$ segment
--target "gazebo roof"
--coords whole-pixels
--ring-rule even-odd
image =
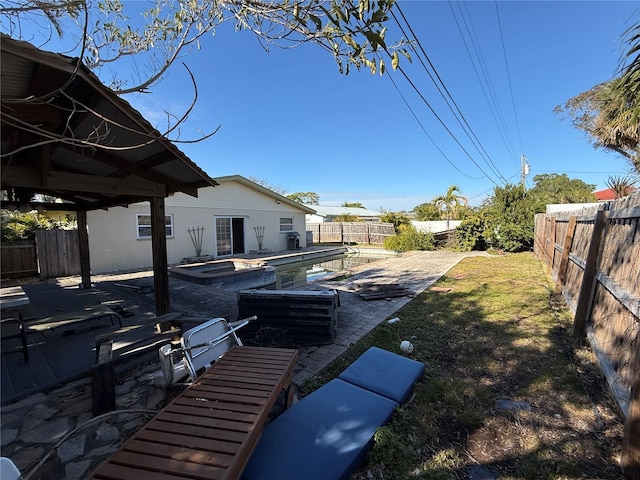
[[[10,191],[22,202],[28,202],[33,194],[38,193],[73,202],[75,210],[93,210],[148,200],[152,197],[165,197],[176,191],[197,196],[197,188],[217,184],[211,178],[142,117],[140,113],[101,82],[79,59],[40,50],[28,43],[0,35],[1,79],[1,189]]]

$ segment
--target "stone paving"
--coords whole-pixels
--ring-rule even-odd
[[[2,455],[11,458],[25,476],[33,480],[42,479],[81,480],[111,453],[117,449],[122,439],[139,429],[172,395],[171,388],[167,390],[153,386],[151,379],[159,367],[152,359],[118,367],[117,412],[93,419],[90,378],[79,380],[47,393],[38,393],[1,409],[1,441]],[[361,338],[411,300],[411,297],[364,301],[354,291],[358,283],[399,284],[417,294],[421,293],[468,254],[440,251],[436,252],[412,252],[401,257],[383,259],[357,268],[346,279],[335,281],[321,280],[296,289],[334,289],[339,291],[340,301],[336,339],[331,345],[302,348],[293,380],[297,385],[318,374]],[[234,296],[221,291],[217,304],[226,312],[219,315],[232,317]],[[211,301],[211,291],[202,290],[201,295]],[[191,297],[190,306],[197,309],[198,300]],[[197,294],[198,289],[191,287],[187,289],[191,294]]]

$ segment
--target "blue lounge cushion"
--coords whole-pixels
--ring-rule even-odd
[[[376,347],[371,347],[337,377],[347,382],[388,398],[400,404],[406,401],[415,383],[422,375],[426,366],[422,363]]]
[[[334,379],[297,403],[267,426],[242,475],[241,480],[322,480],[345,479],[355,470],[372,444],[376,429],[388,421],[397,406],[396,402],[338,379]]]

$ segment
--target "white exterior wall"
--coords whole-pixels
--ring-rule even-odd
[[[264,236],[262,248],[274,251],[286,250],[288,232],[279,233],[279,221],[281,217],[293,217],[293,229],[300,233],[300,247],[306,246],[305,223],[305,212],[294,207],[237,182],[229,181],[218,186],[199,189],[198,199],[181,193],[165,199],[165,213],[173,215],[174,237],[167,239],[167,259],[169,264],[176,264],[186,257],[195,257],[196,250],[187,229],[204,227],[201,255],[216,256],[214,221],[215,216],[230,217],[240,217],[244,219],[244,253],[259,249],[254,227],[264,225]],[[136,214],[150,214],[149,202],[132,204],[129,208],[120,207],[88,212],[89,245],[92,274],[152,266],[152,252],[151,239],[137,239]]]
[[[443,232],[448,230],[447,225],[447,220],[440,220],[438,221],[413,221],[410,223],[415,227],[417,231],[424,233],[436,233]],[[461,220],[449,220],[449,228],[454,229],[458,227],[462,222]]]

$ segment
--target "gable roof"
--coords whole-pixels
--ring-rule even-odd
[[[1,126],[2,148],[2,168],[1,189],[12,190],[25,201],[35,192],[73,202],[75,210],[91,210],[147,200],[151,197],[165,197],[174,192],[183,192],[196,197],[198,187],[216,185],[211,178],[150,124],[128,103],[103,84],[79,59],[41,50],[28,43],[0,34],[2,121]]]
[[[315,214],[316,210],[310,207],[294,201],[274,191],[260,185],[240,175],[232,175],[228,176],[216,177],[216,182],[220,184],[227,182],[237,182],[247,187],[255,190],[274,199],[276,201],[296,208],[303,211],[306,214]]]

